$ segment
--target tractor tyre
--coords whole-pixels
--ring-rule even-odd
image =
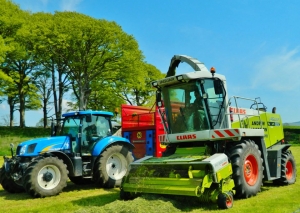
[[[236,145],[230,150],[230,160],[232,165],[233,171],[233,175],[232,175],[235,185],[236,194],[234,195],[238,198],[247,198],[256,195],[261,189],[263,177],[263,160],[261,157],[261,152],[256,144],[251,140],[244,140],[243,142]]]
[[[218,195],[217,203],[219,208],[224,209],[228,209],[233,207],[233,196],[231,192],[227,193],[222,193]]]
[[[296,162],[290,150],[286,150],[288,151],[283,152],[281,158],[281,177],[278,179],[274,180],[274,183],[277,185],[287,185],[295,183],[296,179],[296,175],[297,171],[296,166]]]
[[[83,178],[82,176],[72,177],[70,176],[69,178],[71,182],[72,182],[77,185],[87,185],[92,183],[91,178]]]
[[[128,174],[129,170],[129,165],[133,160],[132,152],[126,146],[117,144],[119,145],[113,145],[107,148],[101,153],[99,157],[96,161],[94,169],[93,178],[94,181],[98,186],[106,188],[112,188],[120,185],[123,177]]]
[[[6,174],[4,166],[0,169],[0,182],[4,190],[5,190],[10,193],[20,193],[25,191],[22,185],[17,184],[11,177]]]
[[[42,197],[47,197],[57,195],[61,192],[63,188],[67,186],[68,172],[66,164],[61,160],[56,157],[49,156],[51,157],[40,158],[33,161],[28,167],[25,171],[23,182],[23,186],[27,192],[33,197],[37,198]]]

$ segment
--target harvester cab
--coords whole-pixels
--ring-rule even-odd
[[[288,184],[295,182],[295,161],[289,149],[290,144],[283,144],[283,129],[280,115],[266,112],[266,107],[256,100],[235,96],[228,98],[226,80],[225,76],[216,73],[214,68],[208,71],[204,64],[193,58],[183,55],[175,55],[172,59],[166,78],[152,82],[152,86],[157,88],[156,102],[166,133],[159,136],[160,142],[167,147],[162,158],[146,157],[132,163],[129,175],[124,178],[121,188],[121,198],[128,199],[136,193],[148,193],[195,196],[204,201],[216,202],[220,208],[231,208],[233,204],[233,196],[243,198],[254,196],[260,191],[263,180],[272,180],[277,183]],[[188,63],[196,71],[175,76],[175,70],[181,61]],[[248,108],[244,108],[239,105],[240,101],[243,104],[248,102]]]

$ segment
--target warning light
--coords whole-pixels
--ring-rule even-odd
[[[213,67],[211,67],[210,71],[212,74],[213,76],[215,73],[215,68]]]

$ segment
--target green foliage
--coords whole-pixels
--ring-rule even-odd
[[[13,143],[16,147],[19,143],[35,138],[46,137],[50,136],[50,129],[48,128],[40,128],[28,127],[24,128],[16,127],[5,127],[1,126],[0,129],[0,156],[9,155],[11,155],[10,150],[10,144]]]
[[[300,126],[284,126],[284,130],[285,140],[292,144],[300,144]]]

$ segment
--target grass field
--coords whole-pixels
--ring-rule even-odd
[[[228,210],[219,210],[215,204],[205,204],[198,202],[196,198],[170,197],[155,195],[142,196],[130,201],[123,201],[119,200],[119,189],[115,188],[110,190],[98,189],[94,185],[78,186],[70,182],[61,194],[53,197],[33,199],[26,193],[16,194],[7,193],[0,185],[0,200],[1,208],[0,212],[27,212],[46,212],[44,213],[58,212],[95,213],[93,212],[120,213],[124,212],[133,213],[168,213],[187,212],[191,213],[210,212],[210,213],[219,212],[238,213],[236,212],[258,213],[262,212],[277,213],[292,213],[300,212],[300,199],[299,195],[300,189],[300,179],[293,185],[279,187],[275,186],[271,183],[264,183],[262,190],[257,196],[247,199],[235,200],[233,208]],[[296,146],[291,148],[297,163],[297,173],[299,178],[300,170],[300,146]],[[3,165],[3,160],[1,157],[0,164]]]

